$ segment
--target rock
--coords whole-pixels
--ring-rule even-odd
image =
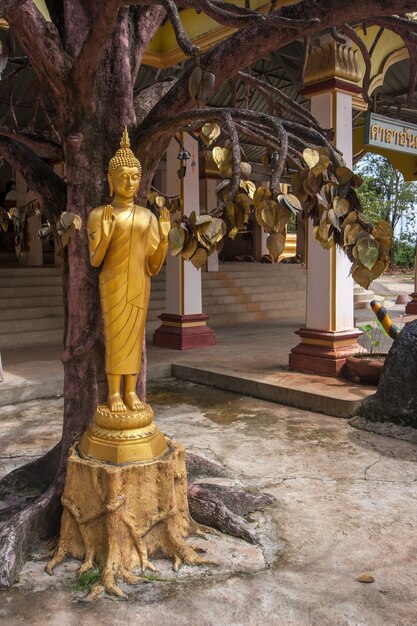
[[[377,393],[365,399],[360,410],[360,416],[371,422],[392,422],[399,425],[417,428],[417,394],[416,390],[417,370],[417,319],[406,324],[394,342],[386,358]]]
[[[404,293],[400,293],[397,297],[395,301],[395,304],[407,304],[410,300],[410,298],[408,294]]]

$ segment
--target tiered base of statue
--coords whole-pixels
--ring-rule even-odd
[[[167,453],[168,449],[165,437],[158,429],[153,420],[154,415],[151,407],[147,404],[143,403],[140,410],[118,413],[110,411],[106,405],[101,405],[97,407],[92,426],[84,433],[78,448],[82,457],[105,461],[113,463],[120,463],[144,461],[155,459]]]
[[[71,449],[67,464],[67,473],[62,502],[64,509],[61,522],[61,531],[57,551],[47,567],[48,573],[68,555],[83,561],[80,573],[97,566],[102,569],[101,582],[97,584],[89,595],[95,597],[103,591],[122,597],[126,594],[116,585],[118,577],[129,584],[142,581],[131,572],[137,565],[142,570],[154,568],[148,559],[154,555],[171,558],[176,571],[181,563],[196,564],[205,562],[184,539],[193,534],[202,534],[197,525],[190,517],[188,508],[185,451],[179,444],[165,438],[160,431],[155,431],[164,439],[165,449],[157,458],[147,462],[131,462],[119,465],[81,456],[76,447]],[[89,439],[91,435],[87,432],[83,437],[80,447]],[[153,430],[149,437],[157,438]],[[90,430],[96,437],[93,426]]]

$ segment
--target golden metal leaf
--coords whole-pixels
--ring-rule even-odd
[[[213,92],[215,83],[215,75],[210,72],[203,72],[202,78],[198,90],[197,97],[200,102],[207,103],[211,96]]]
[[[393,236],[393,230],[390,223],[384,220],[380,220],[377,224],[375,224],[372,230],[372,233],[375,238],[378,239],[386,238],[391,240]]]
[[[303,152],[303,158],[306,163],[309,167],[310,169],[312,168],[319,163],[320,159],[320,155],[316,150],[308,148],[306,148]]]
[[[200,137],[205,144],[208,145],[212,143],[220,136],[221,132],[220,126],[216,123],[206,123],[201,127]]]
[[[341,185],[345,185],[347,183],[352,179],[353,175],[353,173],[348,167],[344,166],[339,166],[336,170],[336,176],[338,181]]]
[[[246,162],[241,162],[240,165],[240,171],[241,175],[245,178],[247,178],[250,176],[252,169],[250,164]]]
[[[80,230],[82,226],[82,218],[78,215],[74,215],[73,223],[74,227],[76,230]]]
[[[270,160],[268,155],[266,154],[265,153],[262,157],[262,164],[265,170],[268,171],[269,171],[270,167]]]
[[[181,251],[183,247],[185,239],[185,233],[183,229],[175,226],[171,228],[168,237],[169,243],[172,255],[177,256]]]
[[[189,78],[188,86],[188,90],[191,97],[195,100],[197,97],[201,81],[202,81],[203,73],[202,69],[197,65],[192,72]]]
[[[256,185],[251,181],[246,180],[240,182],[240,188],[242,188],[247,194],[250,199],[253,200],[256,192]]]
[[[359,224],[356,223],[352,224],[348,224],[344,230],[344,245],[352,245],[355,243],[357,235],[363,231],[362,227]]]
[[[320,154],[320,158],[318,163],[313,167],[311,171],[317,176],[323,173],[327,168],[330,162],[330,160],[327,154]]]
[[[338,217],[342,217],[348,213],[350,206],[350,205],[349,201],[339,196],[336,196],[333,201],[333,208],[335,212],[335,213]]]
[[[283,251],[285,247],[285,238],[282,234],[278,234],[274,233],[274,234],[269,235],[266,241],[267,248],[269,252],[274,259],[278,258]]]
[[[302,210],[302,208],[301,204],[299,200],[295,195],[291,194],[281,194],[278,196],[278,200],[282,207],[282,204],[286,205],[293,213],[295,213]]]
[[[188,260],[192,257],[195,252],[197,248],[197,242],[194,238],[190,238],[187,244],[183,248],[181,253],[182,257]]]
[[[191,263],[197,268],[195,269],[199,269],[206,263],[208,256],[207,251],[202,248],[197,248],[196,252],[194,254],[191,258]]]
[[[264,199],[265,195],[265,189],[261,186],[256,189],[256,190],[253,197],[253,203],[256,208],[260,202]]]
[[[339,219],[334,210],[335,209],[330,209],[327,213],[327,221],[338,230],[340,230],[340,224]]]
[[[213,159],[219,169],[224,165],[231,162],[232,155],[230,150],[226,148],[222,148],[218,146],[212,149],[212,153]]]
[[[233,202],[229,202],[226,207],[226,216],[229,222],[232,226],[235,226],[236,222],[236,206]]]
[[[211,222],[213,218],[212,217],[211,215],[207,214],[201,214],[196,218],[195,225],[197,226],[201,226],[202,224],[206,224]]]
[[[371,236],[367,237],[363,237],[358,240],[352,252],[355,257],[359,259],[362,264],[368,269],[371,270],[375,264],[378,259],[379,253],[379,243]]]
[[[357,216],[358,215],[356,211],[350,211],[346,216],[341,227],[344,228],[347,226],[356,222]]]
[[[236,236],[238,232],[238,229],[235,227],[233,227],[229,232],[228,237],[233,240]]]

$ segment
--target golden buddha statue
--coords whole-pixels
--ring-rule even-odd
[[[150,293],[150,276],[156,275],[160,271],[167,254],[170,221],[168,209],[163,208],[158,221],[148,208],[133,204],[141,179],[141,165],[131,150],[126,127],[119,148],[109,164],[108,179],[112,200],[111,204],[93,209],[88,218],[87,226],[91,265],[98,267],[103,263],[99,278],[100,294],[105,340],[105,369],[108,386],[107,406],[112,412],[123,412],[127,408],[133,411],[140,409],[142,405],[136,393],[136,383],[141,364],[143,338]],[[124,391],[122,400],[121,389],[122,379]]]
[[[83,457],[112,462],[141,461],[156,458],[168,450],[165,438],[153,422],[153,412],[150,406],[142,402],[136,394],[136,385],[141,366],[143,340],[150,293],[150,276],[155,275],[160,271],[167,254],[170,219],[168,209],[162,208],[159,220],[146,208],[135,204],[134,200],[140,184],[141,166],[131,149],[126,127],[118,150],[109,163],[108,180],[112,197],[111,204],[95,208],[91,211],[87,223],[88,239],[91,264],[95,267],[102,266],[99,278],[99,284],[105,344],[105,369],[108,386],[107,404],[97,407],[92,426],[84,434],[78,449]]]

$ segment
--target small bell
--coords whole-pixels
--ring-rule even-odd
[[[191,153],[183,147],[180,150],[180,151],[177,156],[177,159],[182,160],[189,160],[187,159],[191,158]]]

